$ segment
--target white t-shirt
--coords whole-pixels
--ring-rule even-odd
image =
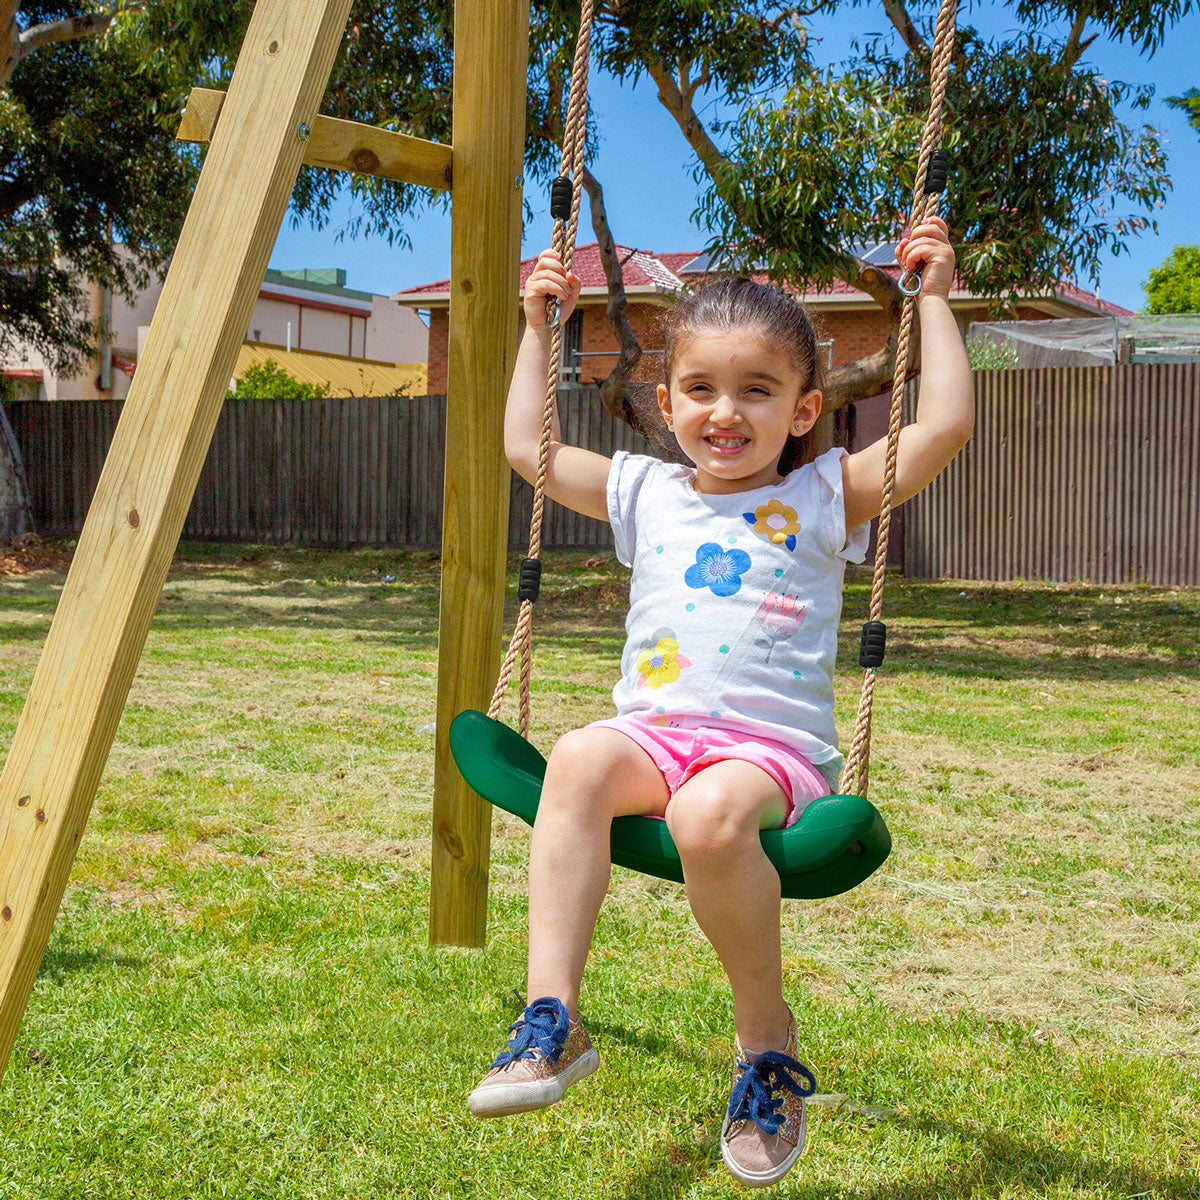
[[[836,448],[794,471],[776,485],[724,495],[701,493],[694,489],[695,469],[621,451],[614,455],[606,489],[618,560],[632,569],[622,675],[612,692],[619,715],[688,728],[714,724],[791,745],[835,784],[842,762],[834,723],[832,677],[846,561],[862,562],[869,537],[868,523],[846,533],[841,463],[845,450]]]

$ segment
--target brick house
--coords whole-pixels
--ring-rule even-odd
[[[660,253],[618,246],[628,304],[627,315],[644,353],[634,380],[656,382],[661,368],[659,322],[678,290],[696,285],[712,274],[709,257],[688,251]],[[579,304],[564,332],[563,382],[593,383],[608,375],[619,349],[606,319],[607,285],[596,242],[577,247],[573,267],[583,283]],[[828,365],[837,366],[879,350],[887,341],[888,325],[884,313],[868,295],[839,281],[832,288],[803,296],[829,355]],[[391,297],[401,305],[429,314],[428,386],[431,393],[445,392],[450,280],[446,279],[400,291]],[[1065,284],[1050,294],[1028,296],[1019,304],[1018,315],[1021,320],[1128,315],[1128,310],[1101,300],[1097,296]],[[987,320],[986,302],[968,292],[955,291],[949,299],[963,332],[973,320]],[[864,249],[861,257],[898,277],[894,243],[883,243]],[[521,261],[521,285],[535,269],[536,257]]]

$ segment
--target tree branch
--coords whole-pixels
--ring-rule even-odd
[[[1084,40],[1082,36],[1088,15],[1082,10],[1077,11],[1060,59],[1060,65],[1068,69],[1073,67],[1086,50],[1097,38],[1099,34],[1094,34]]]
[[[0,0],[0,30],[3,30],[3,58],[0,64],[0,84],[7,82],[21,54],[20,33],[16,23],[16,16],[19,0]]]
[[[714,181],[719,183],[719,177],[727,172],[729,165],[728,161],[713,141],[692,107],[690,93],[685,96],[676,80],[660,63],[648,62],[645,67],[657,86],[659,100],[676,121],[689,144],[696,153]]]
[[[7,221],[11,220],[20,209],[36,197],[37,189],[27,180],[18,179],[0,182],[0,219]]]
[[[608,220],[602,186],[585,165],[581,182],[588,192],[593,228],[596,234],[607,285],[607,319],[619,344],[619,353],[613,369],[599,384],[600,395],[607,410],[627,423],[645,438],[669,451],[677,452],[677,447],[662,419],[656,404],[636,404],[629,394],[629,380],[642,357],[642,349],[627,316],[627,299],[624,287],[622,267]]]
[[[106,12],[88,13],[31,26],[23,32],[19,32],[16,25],[16,13],[19,0],[2,0],[0,19],[7,31],[7,45],[3,67],[0,71],[0,84],[5,84],[23,58],[45,45],[103,35],[117,16],[122,13],[144,11],[143,0],[116,0]]]
[[[831,370],[827,376],[823,412],[829,414],[857,400],[871,397],[890,388],[893,379],[895,358],[903,300],[897,280],[888,273],[858,258],[848,258],[842,280],[869,295],[883,308],[889,323],[889,335],[886,344],[876,352]],[[919,338],[913,338],[910,343],[909,376],[919,373]]]
[[[914,54],[928,53],[929,47],[917,30],[902,0],[881,0],[886,13],[908,48]]]

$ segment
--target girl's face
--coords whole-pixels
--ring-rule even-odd
[[[804,381],[791,360],[756,333],[741,330],[698,334],[679,348],[670,386],[658,385],[658,403],[681,448],[697,468],[696,490],[712,493],[734,493],[779,482],[777,464],[788,436],[805,433],[819,417],[822,396],[818,390],[801,391]]]

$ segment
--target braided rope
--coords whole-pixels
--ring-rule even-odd
[[[555,219],[553,246],[568,273],[573,262],[581,199],[588,98],[588,68],[594,0],[582,0],[580,24],[573,63],[564,135],[560,174],[572,180],[572,200],[569,219]],[[528,558],[535,559],[540,555],[546,480],[562,351],[562,322],[556,319],[553,328],[529,538]],[[516,663],[520,659],[519,709],[520,733],[527,738],[530,718],[530,684],[532,668],[532,601],[523,600],[517,622],[488,710],[488,717],[497,718]]]
[[[944,101],[956,34],[957,0],[943,0],[937,20],[931,65],[931,99],[921,144],[912,201],[911,230],[937,212],[938,196],[925,194],[924,187],[928,165],[933,152],[941,144]],[[870,606],[870,620],[878,620],[881,616],[898,442],[904,393],[907,380],[915,296],[906,296],[903,303],[893,382],[884,478]],[[866,668],[851,744],[839,786],[840,793],[866,796],[868,787],[871,720],[876,674],[876,668]]]

